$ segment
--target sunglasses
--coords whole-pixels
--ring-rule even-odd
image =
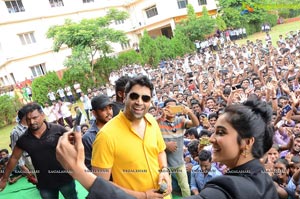
[[[132,100],[136,100],[140,98],[141,97],[144,103],[145,102],[149,102],[151,100],[151,96],[145,95],[140,95],[134,92],[133,92],[129,94],[129,98]]]

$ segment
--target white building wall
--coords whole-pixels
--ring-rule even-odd
[[[14,83],[10,79],[10,73],[13,73],[17,82],[21,82],[32,77],[31,71],[29,67],[35,65],[45,63],[46,71],[54,71],[64,69],[63,63],[66,57],[72,53],[69,49],[62,49],[59,53],[52,52],[52,40],[46,38],[46,33],[51,25],[61,25],[68,18],[74,21],[79,21],[85,18],[94,18],[104,16],[108,10],[112,7],[129,12],[130,18],[123,24],[116,25],[112,23],[111,27],[126,31],[131,46],[138,41],[138,37],[145,29],[152,30],[156,33],[160,32],[159,28],[170,25],[173,30],[175,26],[174,17],[188,14],[186,8],[182,9],[178,8],[177,0],[165,0],[167,1],[158,0],[94,0],[94,3],[82,3],[82,0],[63,0],[64,6],[60,7],[51,7],[48,0],[21,0],[26,12],[9,13],[7,9],[4,1],[0,1],[0,11],[1,15],[0,20],[0,78],[3,78],[5,84],[9,84]],[[19,33],[34,32],[36,43],[26,45],[22,45],[18,35]],[[144,10],[154,5],[157,7],[158,15],[148,19]],[[188,2],[194,6],[195,12],[200,12],[203,7],[198,5],[198,0],[189,0]],[[207,6],[208,10],[212,9],[216,9],[215,1],[207,0],[208,4]],[[116,52],[122,51],[120,44],[114,44],[112,45]]]

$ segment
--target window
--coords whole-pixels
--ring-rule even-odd
[[[124,20],[115,20],[115,24],[118,25],[120,24],[124,24]]]
[[[207,0],[198,0],[198,4],[201,5],[207,5]]]
[[[146,14],[148,18],[150,18],[159,14],[158,13],[156,6],[153,6],[147,9],[145,9]]]
[[[5,85],[4,78],[2,76],[0,79],[0,86],[1,86]]]
[[[125,43],[121,43],[122,50],[124,50],[130,48],[130,42],[128,41]]]
[[[9,80],[7,76],[3,77],[5,78],[5,85],[9,85],[10,84]]]
[[[25,10],[21,0],[11,0],[9,1],[5,1],[5,3],[9,13],[24,12]]]
[[[45,75],[46,73],[46,68],[44,62],[43,64],[35,65],[36,66],[31,66],[30,68],[32,72],[32,76],[35,77],[42,76],[40,75]]]
[[[83,0],[83,3],[89,3],[94,2],[94,0]]]
[[[13,82],[13,84],[16,84],[16,81],[13,73],[10,73],[10,77]]]
[[[26,45],[34,43],[36,43],[36,40],[34,36],[34,32],[30,32],[28,33],[23,33],[18,35],[21,41],[22,45]]]
[[[179,9],[186,8],[188,3],[188,1],[186,0],[177,0],[178,6]]]
[[[53,7],[59,7],[64,6],[63,1],[64,0],[49,0],[49,2],[52,8]]]

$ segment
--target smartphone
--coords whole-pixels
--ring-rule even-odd
[[[290,105],[288,105],[290,104],[286,105],[283,109],[281,113],[282,116],[284,116],[292,109]]]
[[[169,108],[170,112],[174,114],[178,113],[182,113],[184,108],[182,105],[177,105],[175,106],[169,106]]]
[[[223,74],[227,74],[229,71],[226,69],[222,69],[218,71]]]
[[[200,143],[202,146],[206,146],[210,144],[209,137],[203,137],[201,138],[200,139]]]
[[[283,126],[284,124],[284,120],[280,120],[276,125],[277,128],[279,128]]]
[[[239,84],[232,86],[232,90],[234,90],[241,89],[241,85]]]
[[[80,132],[81,131],[80,124],[81,119],[82,115],[82,113],[80,112],[78,113],[77,113],[74,126],[73,131],[76,132]]]

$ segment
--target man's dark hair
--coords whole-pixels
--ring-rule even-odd
[[[189,153],[193,156],[194,153],[196,157],[198,153],[198,150],[199,140],[192,140],[187,146]]]
[[[125,87],[125,94],[128,94],[132,88],[133,86],[138,85],[148,87],[150,89],[151,97],[153,94],[154,87],[153,85],[149,78],[146,76],[137,76],[133,78],[131,78],[129,79]]]
[[[209,130],[205,129],[202,129],[200,132],[199,136],[201,137],[206,136],[210,137],[212,134]]]
[[[255,80],[257,80],[261,81],[259,77],[256,77],[252,78],[252,82],[253,84]]]
[[[199,153],[199,160],[202,161],[207,161],[207,159],[210,163],[212,159],[211,155],[211,152],[206,150],[201,150]]]
[[[25,110],[23,106],[18,112],[17,116],[20,121],[22,120],[25,115]]]
[[[200,102],[198,100],[194,99],[192,99],[191,102],[191,106],[196,105],[194,104],[200,105]]]
[[[214,118],[218,119],[218,114],[216,113],[210,113],[208,117],[208,119]]]
[[[23,107],[25,111],[25,115],[27,115],[27,114],[32,112],[36,110],[40,113],[43,113],[42,107],[37,103],[33,102],[31,103],[26,104],[24,107]]]
[[[197,131],[197,127],[191,127],[193,128],[189,128],[186,132],[186,134],[191,135],[195,135],[193,136],[197,139],[199,139],[199,136]]]
[[[164,107],[166,107],[169,102],[175,102],[176,104],[176,100],[171,98],[168,98],[168,99],[164,101]]]
[[[213,100],[215,102],[217,101],[212,97],[207,97],[206,99],[206,103],[208,100]]]
[[[115,93],[117,93],[119,91],[124,91],[125,89],[125,87],[129,79],[130,79],[129,76],[121,76],[120,78],[115,81]]]
[[[6,149],[2,149],[1,148],[0,153],[5,152],[7,154],[9,154],[9,151]]]

